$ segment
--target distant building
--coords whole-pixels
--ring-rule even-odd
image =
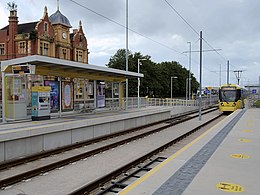
[[[19,24],[16,7],[10,10],[9,23],[10,24],[0,30],[0,62],[5,60],[17,58],[26,56],[35,55],[41,55],[73,61],[84,63],[88,64],[88,53],[89,55],[87,40],[83,31],[82,24],[80,20],[78,29],[73,29],[72,33],[69,32],[72,27],[68,19],[57,9],[57,11],[49,17],[47,11],[47,7],[44,8],[44,12],[43,17],[40,21]],[[2,99],[2,76],[0,73],[0,106]]]
[[[72,33],[69,32],[72,27],[68,19],[58,10],[53,14],[49,18],[46,6],[44,11],[43,18],[39,21],[27,23],[19,24],[18,20],[17,11],[16,9],[11,9],[9,19],[9,25],[1,29],[0,30],[0,61],[32,55],[41,55],[63,59],[85,63],[88,63],[88,53],[89,55],[87,40],[83,31],[81,20],[79,23],[79,29],[73,29]]]

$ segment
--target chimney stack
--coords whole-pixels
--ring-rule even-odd
[[[78,29],[73,29],[73,34],[75,35],[78,31]]]
[[[12,59],[15,58],[15,50],[16,52],[15,45],[15,36],[18,32],[18,23],[17,10],[15,7],[14,9],[10,9],[9,24],[9,34],[8,51],[8,59]]]

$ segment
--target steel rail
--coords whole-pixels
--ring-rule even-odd
[[[144,128],[169,121],[180,118],[189,114],[192,114],[197,113],[197,109],[196,111],[186,112],[175,116],[175,117],[168,119],[141,126],[136,128],[132,128],[122,132],[118,132],[111,134],[103,136],[89,140],[81,142],[78,142],[74,144],[69,145],[46,151],[32,155],[13,160],[9,160],[2,163],[0,163],[0,171],[6,169],[23,164],[33,161],[53,155],[54,155],[70,150],[78,148],[95,143],[105,140],[110,139],[114,137],[123,135],[137,131]],[[206,110],[213,109],[216,107],[211,107],[204,109]]]
[[[35,169],[22,173],[0,180],[0,188],[4,187],[35,176],[45,172],[47,172],[66,165],[74,162],[102,152],[118,146],[146,136],[163,130],[172,126],[186,121],[196,117],[199,115],[197,113],[196,115],[189,117],[185,117],[186,115],[179,116],[170,120],[166,120],[164,121],[165,124],[164,126],[157,128],[141,134],[128,138],[121,140],[111,144],[106,145],[90,151],[80,154],[58,161],[49,164],[44,166],[39,167]],[[202,114],[206,114],[215,110],[208,110],[210,111],[206,111]],[[183,117],[185,118],[180,118]]]
[[[68,194],[69,195],[83,195],[91,193],[93,191],[98,188],[103,184],[108,182],[117,177],[128,170],[136,166],[155,155],[167,148],[178,142],[191,134],[195,132],[204,126],[212,122],[223,115],[222,112],[221,114],[217,116],[203,124],[202,124],[188,132],[187,132],[175,139],[161,146],[146,154],[141,157],[134,160],[128,163],[100,178]],[[105,190],[100,193],[97,194],[102,194],[106,192],[106,190]]]

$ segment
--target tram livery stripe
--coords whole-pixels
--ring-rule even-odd
[[[239,120],[245,112],[245,110],[243,110],[234,118],[219,132],[204,146],[189,160],[173,175],[154,192],[153,195],[162,195],[160,194],[169,195],[179,195],[183,193],[198,173],[207,162],[208,160],[216,150],[228,134]]]

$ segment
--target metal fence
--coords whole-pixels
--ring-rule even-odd
[[[120,107],[120,102],[119,98],[106,98],[105,102],[105,106],[101,108],[96,108],[94,99],[80,100],[75,100],[74,103],[74,108],[73,112],[78,113],[86,113],[91,112],[95,110],[116,110],[125,109],[138,108],[138,98],[136,97],[129,97],[127,102],[125,98],[123,101],[123,108]],[[198,106],[200,101],[196,100],[175,99],[167,98],[152,98],[140,97],[140,105],[139,103],[140,108],[143,108],[149,106],[169,106],[167,107],[174,106]],[[219,101],[217,96],[213,96],[211,97],[202,97],[202,107],[204,107],[208,105],[215,104]],[[27,119],[31,114],[31,107],[27,107]],[[0,117],[1,115],[0,120],[2,117],[2,107],[0,104]],[[62,115],[66,115],[66,112],[63,112]]]
[[[140,100],[140,107],[153,106],[199,106],[199,101],[197,100],[190,100],[180,99],[162,98],[149,98],[141,97]],[[218,96],[214,96],[208,97],[204,96],[206,97],[202,97],[202,107],[213,104],[217,104],[218,102]],[[128,107],[129,108],[137,108],[138,106],[138,101],[137,97],[129,97],[128,100],[128,102],[125,101],[125,106],[127,103]]]

